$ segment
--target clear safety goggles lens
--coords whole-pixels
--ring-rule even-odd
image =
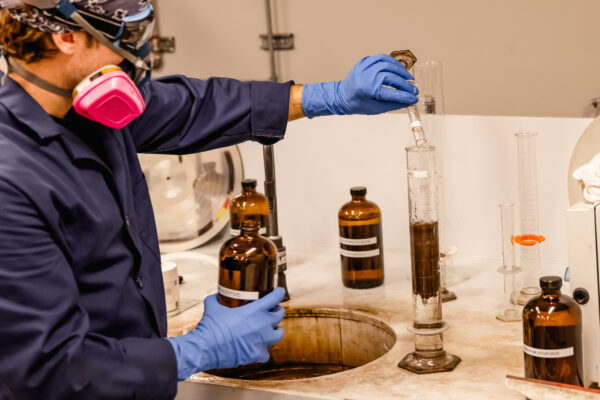
[[[151,6],[142,13],[129,17],[123,18],[124,26],[123,32],[119,39],[121,43],[125,44],[138,49],[151,38],[154,29],[155,19],[154,11]]]

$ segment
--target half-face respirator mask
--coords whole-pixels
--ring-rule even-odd
[[[73,99],[73,108],[80,115],[106,126],[120,130],[144,111],[145,103],[136,85],[149,78],[150,68],[148,60],[150,54],[148,40],[152,34],[154,23],[153,7],[149,5],[140,13],[122,18],[120,23],[76,8],[69,0],[26,0],[20,2],[37,8],[45,15],[66,25],[81,28],[101,43],[123,57],[124,61],[119,66],[107,65],[95,71],[84,79],[72,90],[60,88],[32,73],[10,58],[7,58],[8,71],[13,72],[39,87],[60,96]]]

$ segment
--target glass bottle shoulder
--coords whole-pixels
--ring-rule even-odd
[[[266,197],[256,192],[252,193],[243,193],[233,198],[231,205],[231,207],[242,208],[261,207],[266,206],[268,209],[268,201]]]
[[[539,296],[533,299],[526,304],[523,310],[523,315],[524,319],[537,326],[573,325],[578,324],[581,319],[581,311],[578,305],[570,296],[560,295],[556,301],[551,301],[543,296]]]
[[[250,257],[262,253],[268,256],[271,255],[275,256],[277,254],[277,250],[272,241],[264,237],[257,235],[246,235],[242,236],[238,236],[228,239],[222,246],[220,250],[220,257],[236,257],[234,256]]]
[[[381,218],[381,212],[379,207],[374,203],[370,201],[366,200],[353,200],[341,206],[338,214],[338,218],[344,220],[365,220],[377,218]]]

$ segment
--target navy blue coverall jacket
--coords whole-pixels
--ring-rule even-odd
[[[119,132],[76,116],[68,123],[60,123],[47,114],[35,100],[11,78],[0,89],[0,398],[29,399],[170,399],[175,396],[177,379],[176,362],[172,348],[166,339],[166,312],[156,229],[147,185],[135,153],[187,154],[252,140],[268,144],[283,138],[287,122],[290,83],[246,82],[217,78],[204,81],[172,76],[148,82],[141,90],[147,104],[146,112]]]

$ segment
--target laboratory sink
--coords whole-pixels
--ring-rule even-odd
[[[253,364],[233,369],[208,370],[207,373],[221,377],[246,380],[291,380],[311,378],[338,373],[370,363],[387,353],[396,344],[396,335],[393,329],[383,322],[373,317],[360,313],[347,310],[330,308],[297,308],[286,310],[286,315],[281,325],[285,332],[283,340],[270,349],[270,360],[263,364]]]

